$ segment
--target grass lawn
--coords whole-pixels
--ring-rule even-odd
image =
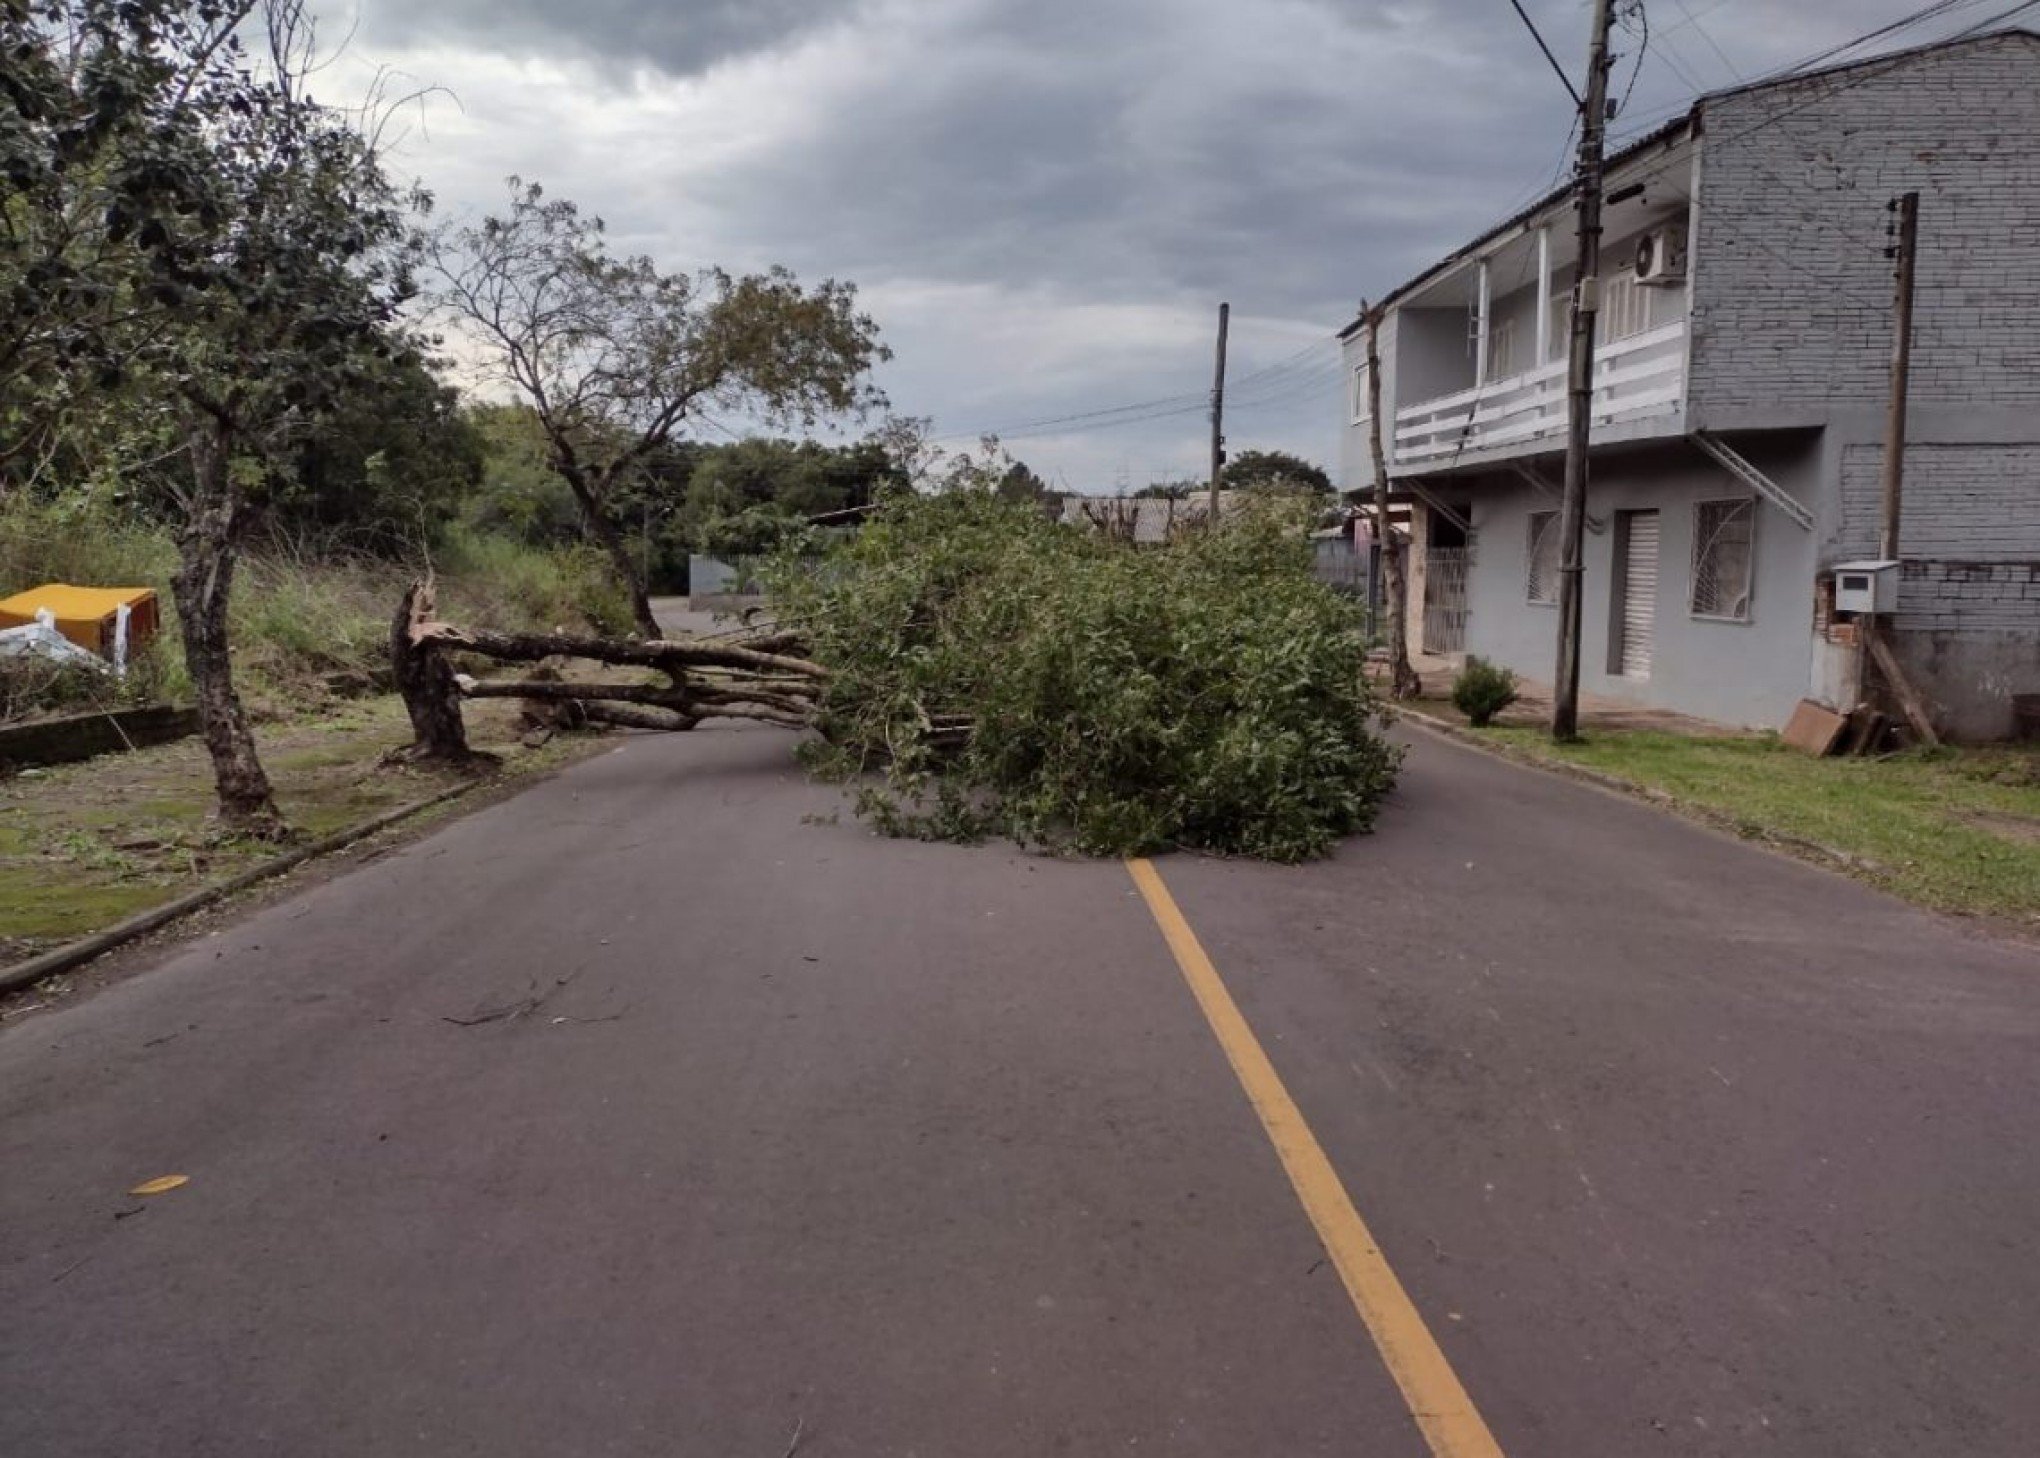
[[[18,961],[209,883],[225,879],[277,855],[276,846],[221,835],[209,819],[213,804],[210,764],[201,740],[194,737],[169,745],[16,775],[0,781],[0,965]],[[401,701],[393,696],[349,702],[320,717],[257,727],[257,740],[281,807],[294,828],[311,838],[331,834],[378,813],[428,796],[459,778],[451,772],[380,766],[383,751],[409,742],[410,730]],[[502,700],[463,705],[473,744],[505,756],[505,774],[546,769],[590,747],[589,739],[558,740],[538,751],[524,751],[514,740],[515,702]]]
[[[1779,835],[1811,841],[1858,859],[1863,878],[1919,904],[1946,910],[2009,918],[2029,928],[2040,928],[2040,751],[2006,748],[1915,752],[1884,759],[1814,759],[1782,745],[1774,737],[1704,738],[1652,731],[1602,731],[1572,746],[1556,746],[1539,727],[1498,727],[1474,732],[1520,754],[1576,764],[1664,792],[1747,835]]]

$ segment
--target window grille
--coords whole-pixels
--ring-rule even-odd
[[[1749,499],[1705,501],[1695,504],[1691,613],[1696,616],[1742,621],[1749,618],[1753,547],[1754,502]]]

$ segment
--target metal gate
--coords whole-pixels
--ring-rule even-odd
[[[1464,651],[1467,614],[1467,579],[1469,551],[1464,547],[1448,548],[1433,546],[1426,551],[1422,651],[1431,654],[1452,654]]]
[[[1659,516],[1655,510],[1623,512],[1624,541],[1619,651],[1616,656],[1622,676],[1647,680],[1651,673],[1659,552]]]

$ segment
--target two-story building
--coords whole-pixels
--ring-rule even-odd
[[[1859,654],[1830,617],[1833,566],[1876,554],[1893,321],[1892,200],[1919,192],[1916,296],[1897,607],[1886,634],[1947,733],[1983,739],[2012,731],[2014,695],[2040,692],[2040,35],[2011,29],[1711,94],[1608,159],[1584,565],[1582,688],[1728,722],[1775,727],[1804,696],[1847,708],[1857,695]],[[1476,653],[1548,683],[1555,657],[1568,308],[1576,255],[1571,191],[1554,192],[1393,291],[1379,330],[1381,428],[1393,488],[1414,504],[1409,636],[1433,654]],[[1350,388],[1341,465],[1349,490],[1372,486],[1364,324],[1342,331]]]

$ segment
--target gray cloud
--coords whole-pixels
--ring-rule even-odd
[[[861,283],[900,354],[885,380],[899,406],[962,430],[1201,390],[1209,369],[1209,316],[1221,296],[1234,303],[1240,373],[1266,367],[1344,323],[1360,297],[1390,287],[1558,179],[1572,106],[1509,8],[1489,0],[845,0],[841,3],[603,0],[556,8],[533,0],[368,0],[361,50],[458,91],[466,115],[440,119],[412,159],[453,210],[489,206],[504,173],[532,175],[610,218],[621,238],[674,266],[776,262]],[[1857,0],[1673,0],[1651,6],[1655,34],[1619,129],[1672,112],[1699,86],[1727,85],[1903,13],[1910,0],[1885,0],[1868,16]],[[1162,462],[1190,466],[1201,448],[1193,415],[1020,447],[1096,486],[1125,466],[1137,483]],[[1328,453],[1337,424],[1336,370],[1292,365],[1246,404],[1234,440]],[[1539,0],[1530,8],[1562,59],[1584,53],[1585,8],[1571,0]],[[1637,39],[1623,35],[1617,85],[1627,89]]]
[[[516,51],[577,54],[617,66],[650,65],[676,77],[694,73],[726,59],[785,42],[789,38],[837,19],[855,9],[855,0],[689,0],[671,4],[655,0],[576,0],[570,5],[551,0],[425,0],[421,3],[373,5],[370,14],[375,37],[396,46],[445,41]]]

